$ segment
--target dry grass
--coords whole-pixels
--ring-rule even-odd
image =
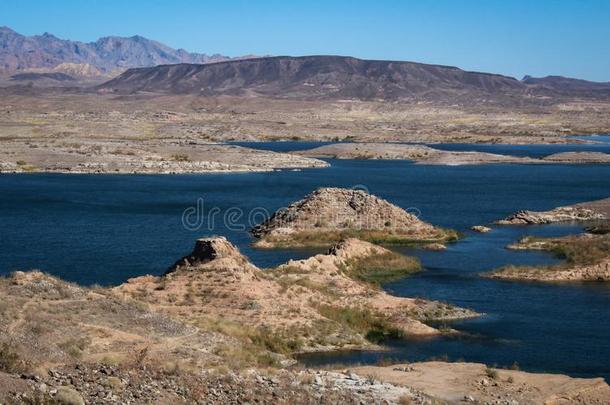
[[[610,234],[602,234],[590,237],[576,236],[571,236],[556,238],[528,237],[521,240],[517,245],[521,248],[528,248],[548,251],[553,253],[558,257],[564,259],[563,262],[555,265],[533,266],[520,266],[508,265],[493,271],[491,274],[519,274],[534,271],[548,272],[568,269],[579,266],[595,265],[610,257]]]
[[[382,254],[376,254],[361,258],[348,260],[346,264],[349,269],[346,273],[350,276],[363,281],[375,284],[379,284],[394,281],[408,275],[418,271],[422,268],[418,259],[393,252],[387,252]]]
[[[389,338],[397,339],[403,337],[404,333],[400,330],[396,328],[383,316],[370,310],[352,307],[340,307],[328,305],[319,305],[318,310],[321,315],[359,333],[363,334],[367,340],[377,343]]]
[[[25,365],[18,353],[14,349],[12,345],[6,342],[2,342],[0,345],[0,371],[11,373],[17,373],[25,370]]]
[[[458,232],[448,229],[440,229],[437,235],[427,238],[419,238],[413,234],[398,233],[394,230],[331,230],[321,229],[319,230],[305,230],[292,233],[288,238],[284,237],[265,236],[261,240],[272,245],[277,248],[293,248],[295,247],[304,248],[328,247],[343,239],[354,238],[376,244],[390,246],[407,246],[424,244],[438,242],[450,242],[455,241],[460,238]]]

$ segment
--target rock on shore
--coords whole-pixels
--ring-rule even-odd
[[[569,206],[558,207],[548,211],[534,211],[524,210],[518,211],[503,219],[496,222],[496,224],[505,225],[549,224],[551,223],[572,222],[604,220],[610,218],[610,198],[601,200],[576,204]]]
[[[253,228],[251,233],[259,239],[254,245],[258,247],[321,246],[329,245],[345,237],[352,236],[378,243],[401,244],[413,242],[435,242],[455,239],[456,233],[432,226],[394,204],[361,190],[336,188],[321,188],[308,195],[303,199],[291,204],[287,208],[278,210],[267,220]]]

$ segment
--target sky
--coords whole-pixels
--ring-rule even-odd
[[[376,1],[316,0],[220,1],[170,0],[62,0],[0,0],[0,26],[5,25],[24,35],[51,33],[61,38],[89,42],[108,35],[128,36],[139,35],[188,51],[233,56],[249,54],[262,55],[286,55],[337,54],[369,59],[403,60],[457,66],[463,69],[498,73],[520,78],[526,75],[539,76],[560,75],[598,81],[610,81],[610,0],[380,0]]]

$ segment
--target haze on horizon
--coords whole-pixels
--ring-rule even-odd
[[[503,74],[516,77],[558,75],[605,82],[610,81],[610,2],[601,0],[565,1],[540,0],[535,2],[519,0],[509,2],[496,0],[380,1],[300,1],[283,2],[275,0],[252,2],[242,0],[193,2],[187,1],[138,0],[127,2],[115,0],[82,2],[73,0],[57,2],[37,0],[3,0],[0,25],[5,25],[24,35],[35,35],[47,32],[61,38],[89,42],[103,36],[128,36],[139,35],[194,52],[235,56],[248,54],[265,55],[290,55],[335,54],[370,59],[403,60],[457,66],[463,69]]]

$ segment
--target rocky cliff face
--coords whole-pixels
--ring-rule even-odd
[[[210,267],[227,269],[241,271],[256,269],[240,251],[223,237],[212,237],[206,238],[198,239],[192,252],[188,255],[176,262],[166,273],[167,274],[182,270],[187,270],[206,269]]]

